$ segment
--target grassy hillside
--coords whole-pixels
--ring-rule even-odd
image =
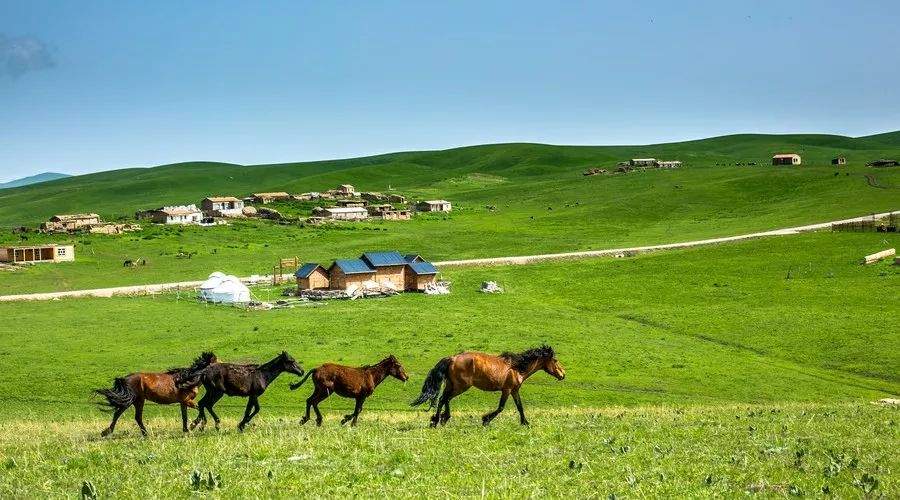
[[[412,222],[358,223],[331,229],[250,221],[217,228],[149,228],[141,233],[117,237],[97,235],[78,237],[28,235],[29,242],[70,240],[77,244],[75,264],[37,266],[14,273],[0,273],[0,284],[7,293],[57,290],[202,279],[215,269],[243,275],[268,273],[279,258],[297,256],[306,261],[326,262],[372,249],[395,249],[420,253],[434,260],[581,250],[680,241],[777,228],[900,208],[900,169],[871,169],[861,165],[868,158],[900,154],[890,135],[859,139],[830,136],[732,136],[685,143],[639,147],[579,147],[518,144],[483,146],[436,152],[402,153],[369,158],[315,163],[246,167],[218,164],[190,164],[96,174],[0,193],[0,223],[34,222],[59,211],[97,211],[110,218],[141,208],[166,203],[197,202],[205,193],[243,194],[259,190],[317,191],[348,181],[363,190],[386,190],[389,186],[412,197],[451,199],[456,207],[451,215],[419,216]],[[647,155],[685,160],[685,169],[638,172],[625,175],[584,177],[580,172],[587,166],[609,166],[622,159]],[[771,151],[798,150],[805,156],[803,167],[774,167],[767,165]],[[826,163],[838,153],[846,154],[851,164],[837,171]],[[124,259],[146,258],[150,265],[139,269],[122,269]],[[0,243],[15,243],[19,237],[8,232],[0,235]],[[863,176],[875,174],[879,187],[872,187]],[[180,251],[195,253],[191,260],[175,258]],[[757,166],[734,166],[756,160]]]
[[[816,233],[618,259],[563,262],[517,267],[457,269],[447,273],[455,288],[450,296],[409,295],[266,312],[202,305],[185,295],[0,304],[1,371],[0,376],[0,496],[72,495],[89,479],[103,496],[192,495],[191,471],[222,475],[220,495],[233,497],[305,494],[314,496],[334,494],[412,496],[438,488],[452,495],[555,495],[735,496],[747,493],[858,496],[872,489],[889,497],[898,495],[897,410],[870,405],[872,399],[900,395],[900,344],[891,325],[900,322],[898,269],[886,263],[861,267],[859,255],[899,243],[898,236],[869,233]],[[408,385],[388,379],[368,402],[357,429],[338,428],[338,418],[350,409],[349,401],[332,397],[322,405],[326,425],[321,429],[296,425],[309,385],[290,393],[291,375],[277,380],[261,400],[262,411],[246,434],[234,431],[244,400],[225,398],[218,406],[224,428],[182,438],[176,428],[178,408],[148,406],[149,440],[140,439],[128,412],[113,439],[98,439],[105,417],[89,401],[90,388],[107,385],[113,377],[135,370],[157,370],[184,363],[202,349],[212,349],[225,361],[264,360],[286,347],[307,369],[325,361],[362,365],[394,352],[412,377]],[[477,416],[495,406],[497,395],[471,391],[454,401],[455,417],[446,429],[427,430],[427,414],[408,408],[428,369],[442,356],[468,348],[492,352],[529,347],[541,342],[553,343],[568,374],[562,383],[538,373],[521,390],[532,428],[519,429],[511,404],[490,429],[481,429]],[[504,295],[478,294],[478,284],[492,278],[507,287]]]
[[[389,186],[399,189],[428,192],[435,184],[477,173],[501,176],[510,183],[526,185],[536,181],[565,181],[584,167],[610,164],[633,157],[680,158],[694,168],[753,161],[764,167],[774,151],[799,151],[808,166],[825,166],[835,154],[846,154],[851,165],[862,165],[873,158],[900,155],[900,132],[861,138],[823,135],[737,135],[678,143],[642,146],[554,146],[534,144],[504,144],[468,147],[442,151],[408,152],[353,159],[245,167],[231,164],[203,162],[182,163],[147,169],[127,169],[80,176],[6,191],[0,194],[0,225],[12,226],[39,222],[56,213],[94,211],[108,217],[134,214],[137,209],[168,204],[197,202],[203,197],[214,193],[241,195],[256,191],[285,190],[297,192],[328,189],[341,182],[351,182],[362,190],[386,190]],[[449,189],[456,195],[460,189]]]

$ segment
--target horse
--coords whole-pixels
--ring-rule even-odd
[[[358,417],[362,410],[363,403],[374,391],[377,386],[388,376],[392,376],[403,382],[407,381],[408,377],[402,366],[393,354],[374,365],[366,365],[358,368],[327,363],[309,371],[301,381],[291,384],[290,389],[295,390],[304,384],[311,375],[315,386],[314,392],[307,400],[305,416],[301,419],[300,424],[305,424],[310,418],[310,408],[314,409],[316,414],[316,426],[322,426],[322,415],[317,405],[332,393],[336,393],[340,396],[355,399],[356,403],[353,413],[344,416],[341,422],[341,426],[351,420],[351,426],[356,426]]]
[[[249,397],[244,416],[237,427],[241,432],[260,409],[258,398],[275,379],[283,372],[289,372],[303,377],[304,371],[288,353],[282,351],[279,355],[262,365],[248,364],[216,363],[199,372],[196,377],[205,389],[205,395],[198,401],[199,415],[190,425],[191,430],[201,423],[201,429],[205,427],[206,421],[205,411],[209,411],[214,420],[216,429],[219,429],[220,419],[212,408],[224,395],[244,397]]]
[[[520,423],[528,426],[519,392],[521,385],[535,372],[543,370],[559,380],[565,379],[565,371],[556,358],[554,351],[550,346],[543,345],[520,353],[504,352],[498,356],[477,352],[465,352],[441,359],[429,373],[423,385],[421,395],[410,404],[415,407],[430,400],[430,407],[434,409],[442,383],[445,387],[440,397],[435,415],[431,419],[430,427],[435,427],[439,424],[444,425],[450,418],[450,400],[474,386],[484,391],[502,391],[498,408],[482,416],[482,425],[487,426],[503,410],[508,397],[512,395],[520,416]]]
[[[107,436],[113,432],[118,419],[125,410],[133,405],[135,409],[135,420],[142,434],[146,437],[147,431],[142,419],[144,402],[148,400],[160,404],[179,403],[181,408],[182,428],[184,432],[188,432],[187,417],[187,407],[198,408],[194,400],[199,390],[199,381],[196,377],[196,373],[217,362],[216,356],[210,352],[204,352],[187,368],[174,368],[164,372],[143,372],[133,373],[115,379],[112,388],[97,389],[93,391],[107,400],[98,404],[111,408],[113,415],[110,425],[100,435]]]

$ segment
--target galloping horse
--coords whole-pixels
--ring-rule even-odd
[[[191,424],[191,430],[201,423],[201,430],[206,424],[205,410],[209,411],[214,420],[217,430],[221,420],[213,410],[213,406],[223,395],[245,397],[249,397],[243,418],[237,427],[241,432],[260,409],[258,397],[264,393],[268,385],[272,382],[283,372],[289,372],[303,377],[304,371],[289,354],[283,351],[278,356],[263,365],[247,364],[216,363],[199,372],[197,378],[205,387],[205,395],[198,401],[199,415]]]
[[[539,370],[543,370],[559,380],[563,380],[566,372],[555,357],[553,349],[546,345],[519,353],[505,352],[497,356],[476,352],[465,352],[441,359],[429,373],[423,385],[421,395],[410,404],[416,406],[430,400],[431,408],[435,406],[442,383],[444,383],[444,389],[437,404],[437,410],[431,421],[431,427],[445,424],[450,418],[450,400],[473,386],[485,391],[502,391],[498,408],[482,416],[482,423],[486,426],[503,410],[508,397],[512,395],[520,416],[521,425],[528,425],[519,393],[519,389],[526,379]]]
[[[188,432],[187,417],[187,407],[198,408],[194,401],[199,389],[199,381],[195,374],[216,362],[216,356],[210,352],[204,352],[187,368],[176,368],[160,373],[152,373],[148,372],[134,373],[115,379],[112,389],[98,389],[93,392],[105,397],[107,402],[99,404],[112,408],[113,414],[112,420],[108,428],[100,434],[105,437],[113,432],[118,419],[125,410],[133,405],[135,409],[135,420],[143,435],[148,435],[142,419],[144,401],[148,400],[160,404],[180,403],[183,431]]]
[[[316,426],[322,426],[322,415],[317,405],[332,393],[336,393],[342,397],[355,399],[356,403],[354,412],[343,417],[341,425],[352,420],[351,426],[355,426],[365,400],[373,393],[375,388],[388,376],[392,376],[404,382],[409,378],[395,356],[391,355],[374,365],[368,365],[357,368],[328,363],[309,371],[307,375],[300,381],[290,385],[290,390],[296,390],[312,375],[315,386],[314,392],[307,400],[306,413],[300,422],[301,426],[310,419],[310,408],[314,409],[316,414]]]

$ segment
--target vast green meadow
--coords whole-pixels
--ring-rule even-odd
[[[438,491],[447,496],[603,496],[817,495],[862,496],[868,491],[890,497],[900,494],[897,409],[871,403],[900,393],[898,268],[887,262],[862,267],[860,256],[900,243],[896,234],[822,232],[624,258],[557,262],[526,266],[457,268],[443,273],[454,283],[451,296],[408,295],[279,310],[256,311],[199,304],[187,294],[0,304],[2,349],[0,379],[0,496],[72,496],[89,480],[102,496],[192,496],[197,489],[226,497],[372,495],[416,496]],[[219,403],[224,428],[181,437],[175,407],[148,407],[149,438],[140,438],[128,412],[111,439],[98,438],[106,417],[91,402],[90,391],[131,370],[158,370],[185,363],[205,348],[230,361],[265,361],[285,348],[308,369],[326,361],[363,365],[393,352],[404,364],[412,379],[406,384],[388,379],[368,402],[357,429],[340,428],[339,417],[350,410],[350,402],[333,398],[323,403],[324,428],[297,425],[310,386],[292,393],[287,386],[294,376],[282,376],[261,399],[262,411],[243,435],[234,430],[244,401],[229,398]],[[463,350],[519,350],[545,342],[554,346],[568,374],[561,383],[540,372],[525,384],[522,394],[532,426],[520,428],[511,406],[486,430],[478,417],[496,405],[497,395],[472,391],[454,401],[454,417],[445,429],[427,429],[428,413],[407,407],[428,371],[440,357]],[[479,294],[477,285],[491,278],[507,288],[503,295]],[[193,470],[222,479],[191,484]],[[278,289],[255,289],[260,298],[276,297]]]
[[[418,215],[413,221],[341,224],[330,228],[252,221],[211,228],[148,227],[142,232],[118,236],[92,235],[74,237],[27,234],[28,242],[69,241],[76,243],[77,262],[0,274],[0,287],[8,294],[204,279],[214,269],[242,275],[270,273],[279,258],[298,256],[303,260],[327,262],[374,249],[399,249],[437,260],[583,250],[683,241],[800,225],[897,209],[900,202],[900,169],[874,169],[863,166],[871,158],[900,156],[900,133],[860,138],[808,135],[781,136],[747,135],[651,146],[589,147],[518,144],[481,146],[443,151],[404,153],[352,160],[246,167],[225,164],[195,163],[93,174],[0,192],[0,226],[35,225],[55,213],[96,211],[109,220],[131,216],[136,210],[166,204],[193,203],[210,194],[244,195],[256,191],[283,190],[298,192],[327,189],[348,181],[359,190],[395,191],[414,199],[441,197],[453,202],[456,210],[446,215]],[[682,159],[683,168],[585,177],[580,172],[593,165],[614,169],[615,162],[638,156]],[[799,151],[804,157],[803,167],[774,167],[768,164],[773,151]],[[122,268],[123,260],[145,258],[149,265],[136,269]],[[848,167],[830,167],[830,158],[840,153],[850,158]],[[18,242],[21,236],[2,231],[0,244]],[[180,252],[193,254],[191,259],[177,258]],[[865,176],[874,176],[877,188]]]

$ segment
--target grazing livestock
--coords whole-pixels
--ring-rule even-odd
[[[432,408],[437,404],[437,410],[431,421],[431,427],[446,424],[450,417],[450,400],[474,386],[484,391],[502,391],[498,408],[482,416],[482,423],[486,426],[503,410],[509,395],[512,395],[520,416],[520,423],[528,426],[519,392],[520,387],[531,375],[540,370],[545,371],[559,380],[564,380],[565,371],[556,358],[553,350],[550,346],[544,345],[519,353],[505,352],[497,356],[476,352],[465,352],[441,359],[426,377],[420,396],[410,404],[415,407],[429,400]],[[438,394],[443,383],[444,387],[438,403]]]
[[[243,418],[237,427],[241,432],[260,409],[258,398],[275,379],[283,372],[289,372],[303,377],[304,371],[288,353],[283,352],[268,362],[261,365],[249,364],[215,363],[196,374],[195,380],[190,380],[186,383],[202,383],[205,389],[205,393],[198,403],[199,415],[191,424],[191,430],[201,423],[201,430],[206,423],[205,411],[209,411],[214,420],[217,430],[221,421],[212,408],[224,395],[244,397],[249,397]]]
[[[310,418],[310,408],[316,412],[316,426],[322,426],[322,415],[317,405],[333,393],[343,397],[355,399],[356,403],[353,413],[344,416],[341,422],[341,426],[351,420],[351,426],[355,426],[364,402],[374,391],[377,386],[388,376],[392,376],[404,382],[409,379],[406,372],[393,354],[374,365],[368,365],[357,368],[328,363],[309,371],[307,375],[300,381],[290,385],[290,390],[296,390],[312,375],[315,386],[313,393],[307,400],[306,412],[299,424],[305,424]]]
[[[142,372],[134,373],[115,379],[112,388],[97,389],[93,392],[103,396],[107,400],[99,404],[112,408],[113,415],[111,423],[100,435],[107,436],[113,432],[117,421],[123,412],[132,405],[135,407],[135,420],[143,435],[148,435],[142,419],[144,402],[148,400],[160,404],[179,403],[181,408],[182,426],[184,432],[188,432],[187,417],[187,407],[196,408],[194,400],[198,392],[199,381],[195,374],[217,362],[216,357],[212,352],[205,352],[187,368],[176,368],[160,373]]]

